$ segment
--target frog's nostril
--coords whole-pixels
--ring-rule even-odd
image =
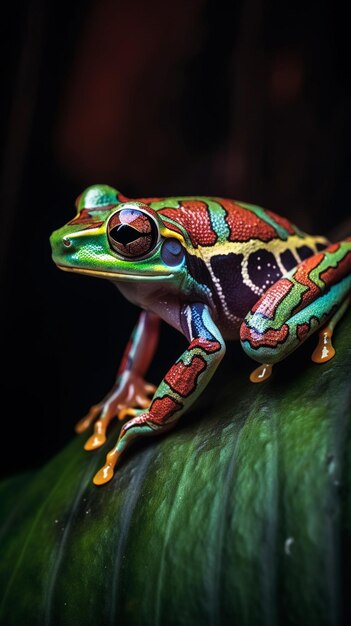
[[[63,243],[65,247],[70,247],[72,244],[70,239],[66,237],[63,237]]]

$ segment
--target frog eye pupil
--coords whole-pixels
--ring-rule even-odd
[[[132,207],[128,207],[120,210],[113,214],[108,222],[107,231],[107,235],[112,249],[126,259],[136,259],[141,258],[153,251],[158,241],[159,233],[156,221],[144,211]]]
[[[115,241],[124,245],[125,245],[134,241],[140,237],[141,233],[135,229],[125,224],[121,224],[111,229],[110,233],[110,237]]]

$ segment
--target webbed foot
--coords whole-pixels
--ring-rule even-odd
[[[126,409],[125,415],[131,415],[134,417],[125,423],[121,428],[118,439],[114,448],[109,451],[106,457],[105,463],[101,469],[96,473],[93,479],[93,484],[100,486],[110,481],[114,475],[114,469],[116,464],[124,450],[129,447],[132,442],[140,435],[146,435],[155,434],[155,430],[148,424],[148,418],[152,419],[149,413],[142,410],[134,409]]]
[[[93,406],[85,417],[78,422],[75,429],[77,433],[83,433],[96,420],[93,433],[85,443],[84,448],[89,451],[99,448],[106,442],[106,431],[112,419],[116,417],[122,421],[126,415],[135,415],[134,407],[139,407],[145,410],[150,404],[151,400],[149,395],[154,393],[157,388],[153,385],[146,382],[139,376],[131,372],[123,374],[120,381],[112,390],[103,401]]]

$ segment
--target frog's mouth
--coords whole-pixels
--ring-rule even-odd
[[[137,281],[142,282],[145,280],[153,280],[151,281],[169,279],[174,277],[174,273],[160,274],[146,274],[144,271],[141,276],[141,274],[134,274],[118,272],[110,272],[102,270],[80,269],[73,267],[56,264],[58,268],[64,271],[71,272],[93,276],[101,278],[115,279],[116,280],[121,279],[124,281]]]

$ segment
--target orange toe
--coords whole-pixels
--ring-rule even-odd
[[[118,418],[121,422],[123,420],[128,416],[134,417],[137,415],[137,411],[135,409],[127,407],[123,407],[125,408],[120,409],[118,413]]]
[[[86,418],[81,419],[75,426],[75,432],[79,434],[83,432],[89,428],[92,422],[92,420],[86,417]]]
[[[311,357],[313,362],[321,364],[330,360],[335,356],[335,350],[332,343],[332,338],[333,330],[327,327],[322,331],[320,332],[318,344]]]
[[[84,446],[84,450],[90,451],[96,449],[100,447],[105,443],[106,439],[106,438],[105,434],[101,433],[94,433],[86,442]]]
[[[93,483],[96,485],[102,485],[110,481],[113,477],[114,473],[114,469],[108,464],[107,464],[101,468],[96,474],[93,479]]]
[[[250,375],[250,381],[254,383],[260,383],[265,381],[270,378],[270,377],[272,373],[272,365],[270,364],[263,364],[256,368]]]

